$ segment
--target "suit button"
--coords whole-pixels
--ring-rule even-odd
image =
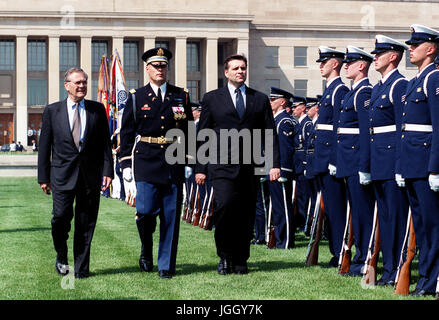
[[[406,114],[404,111],[402,115],[405,116]]]
[[[164,146],[163,145],[160,146],[163,150]]]
[[[405,105],[407,105],[407,101],[406,100]]]
[[[373,140],[375,139],[371,138],[371,142],[375,141]]]
[[[401,138],[404,138],[404,136],[403,134]]]
[[[340,140],[337,140],[337,143],[340,143]]]
[[[164,126],[161,126],[161,129],[164,129]]]
[[[166,118],[163,116],[161,116],[162,121],[164,119]]]
[[[389,145],[388,148],[389,149],[392,147]]]
[[[354,147],[356,146],[352,146],[352,149],[356,148]]]
[[[372,122],[373,120],[371,117],[370,121]]]
[[[144,115],[144,119],[145,118],[148,116]]]
[[[427,146],[427,144],[428,143],[424,142],[424,146]]]

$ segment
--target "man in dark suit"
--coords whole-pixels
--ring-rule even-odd
[[[113,178],[113,165],[108,124],[103,104],[84,99],[87,93],[87,75],[81,68],[71,68],[66,72],[64,85],[68,93],[68,99],[51,104],[46,107],[43,114],[43,124],[39,143],[38,162],[38,182],[46,195],[53,191],[53,197],[52,238],[57,255],[56,262],[56,269],[59,274],[64,275],[68,273],[67,249],[67,241],[73,215],[75,215],[75,226],[73,250],[75,278],[88,278],[89,272],[90,246],[96,223],[99,206],[100,191],[108,188]],[[73,203],[76,199],[75,212],[73,214]]]
[[[255,219],[256,187],[257,181],[255,175],[255,161],[244,161],[248,154],[243,153],[244,146],[252,146],[244,141],[228,143],[226,148],[221,148],[220,136],[232,130],[237,130],[239,134],[247,132],[251,135],[258,129],[267,129],[273,131],[273,140],[272,149],[265,143],[265,156],[272,150],[272,167],[269,173],[271,182],[277,180],[280,176],[279,146],[274,128],[274,122],[269,100],[267,96],[245,85],[247,70],[247,59],[241,55],[234,55],[227,58],[224,63],[225,75],[229,81],[224,88],[211,91],[205,94],[201,103],[202,109],[199,126],[199,130],[208,129],[213,130],[217,139],[217,151],[215,159],[203,165],[198,158],[195,170],[196,175],[195,179],[198,184],[204,184],[207,174],[213,187],[215,206],[213,216],[215,228],[215,238],[217,253],[220,258],[217,270],[219,274],[227,274],[232,271],[238,274],[244,274],[248,273],[247,261],[250,255],[250,247]],[[260,154],[261,146],[252,145],[257,150],[251,154]],[[229,141],[237,137],[229,134]]]
[[[166,155],[168,147],[174,143],[174,139],[166,137],[168,130],[179,129],[187,138],[188,121],[193,119],[188,93],[182,88],[171,85],[167,81],[168,62],[172,57],[172,53],[164,48],[154,48],[145,52],[142,56],[150,82],[145,86],[131,91],[124,110],[120,134],[121,144],[121,164],[128,202],[135,197],[136,215],[136,222],[141,243],[141,249],[139,264],[141,272],[153,272],[153,236],[156,226],[157,215],[160,219],[160,236],[157,261],[160,278],[167,279],[172,278],[175,272],[179,227],[179,223],[183,194],[183,184],[185,176],[184,163],[170,164]],[[180,140],[187,143],[187,139],[179,135]]]

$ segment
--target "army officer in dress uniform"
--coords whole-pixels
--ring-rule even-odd
[[[121,140],[121,166],[123,170],[123,177],[127,185],[126,189],[128,200],[135,195],[136,217],[136,222],[141,242],[141,252],[139,261],[140,271],[149,272],[153,271],[152,236],[156,226],[156,217],[160,216],[160,237],[157,261],[160,278],[170,278],[174,275],[176,259],[179,228],[179,221],[182,199],[182,188],[185,174],[184,169],[184,163],[169,164],[165,156],[166,149],[175,140],[165,137],[168,130],[178,128],[187,136],[188,121],[193,119],[188,93],[183,89],[167,83],[168,63],[172,56],[171,52],[164,48],[154,48],[145,52],[142,56],[142,60],[146,62],[146,68],[150,81],[146,86],[137,89],[130,94],[124,112],[120,134]],[[178,137],[179,142],[184,141],[184,137]]]

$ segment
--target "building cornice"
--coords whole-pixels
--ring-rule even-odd
[[[69,13],[63,13],[59,11],[2,11],[0,14],[0,18],[50,18],[61,19],[67,17],[74,17],[78,19],[101,19],[134,20],[159,20],[163,19],[170,20],[187,20],[210,21],[227,21],[250,22],[254,19],[254,15],[236,14],[216,14],[194,13],[155,13],[133,12],[90,12],[76,11]]]

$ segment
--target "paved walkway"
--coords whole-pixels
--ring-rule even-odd
[[[0,177],[37,177],[37,153],[12,154],[11,153],[5,154],[0,154]]]

